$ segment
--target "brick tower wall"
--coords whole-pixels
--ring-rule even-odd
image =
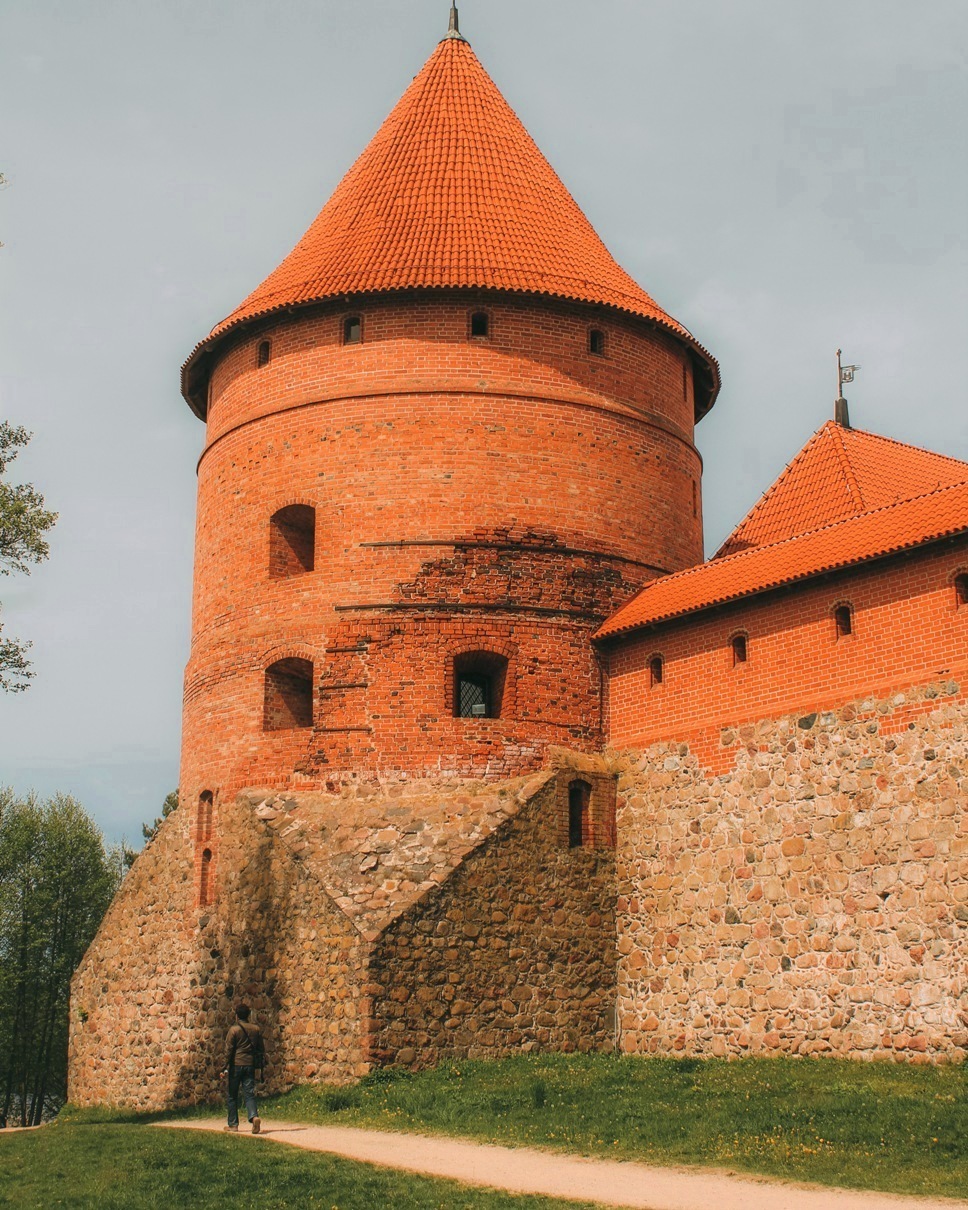
[[[212,379],[206,449],[200,462],[192,653],[186,676],[181,792],[193,802],[206,790],[229,800],[244,785],[323,787],[347,772],[507,777],[540,766],[548,744],[591,750],[602,741],[602,670],[589,639],[598,623],[652,576],[694,563],[701,555],[700,461],[692,442],[694,405],[691,355],[668,334],[619,314],[523,298],[423,293],[316,310],[247,331],[220,355]],[[499,718],[454,718],[454,658],[482,651],[502,665],[503,701]],[[270,517],[293,505],[315,509],[313,571],[271,576]],[[265,731],[266,670],[311,677],[312,697],[299,726]],[[355,314],[362,319],[362,343],[344,344],[344,321]],[[488,313],[490,336],[471,337],[471,314]],[[281,680],[272,710],[281,718],[291,681]],[[590,329],[605,333],[605,356],[589,352]]]
[[[629,1053],[828,1053],[867,1058],[963,1059],[968,1052],[968,1033],[958,1015],[968,983],[968,612],[960,601],[954,578],[968,569],[968,542],[957,540],[617,641],[609,656],[615,768],[620,774],[617,856],[620,1045]],[[728,638],[739,629],[749,636],[747,665],[732,668]],[[853,604],[853,633],[838,639],[832,610],[844,601]],[[663,684],[651,687],[647,667],[653,653],[665,657]]]

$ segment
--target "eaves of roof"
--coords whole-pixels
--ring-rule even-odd
[[[609,639],[801,581],[968,532],[968,482],[938,488],[919,497],[894,503],[767,546],[753,547],[653,581],[609,619],[594,636],[598,640]]]

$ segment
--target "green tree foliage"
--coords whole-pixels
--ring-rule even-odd
[[[30,433],[3,420],[0,424],[0,575],[8,575],[14,572],[29,574],[32,566],[48,558],[49,548],[45,535],[56,522],[57,514],[44,509],[44,497],[30,484],[9,484],[1,478],[30,438]],[[0,625],[0,689],[10,692],[25,690],[33,674],[25,654],[29,644],[3,638]]]
[[[142,824],[142,830],[143,836],[146,842],[153,840],[163,822],[179,805],[178,789],[168,793],[163,803],[161,817],[156,817],[152,824]]]
[[[34,1126],[60,1107],[66,1095],[69,994],[70,980],[120,883],[124,867],[120,852],[106,847],[98,828],[74,798],[58,795],[43,803],[32,795],[19,800],[11,790],[0,788],[0,1116]]]

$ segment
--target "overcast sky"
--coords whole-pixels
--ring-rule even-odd
[[[0,205],[0,416],[34,431],[32,445],[11,470],[36,484],[60,514],[48,565],[0,584],[6,634],[32,639],[36,680],[27,694],[0,696],[0,784],[74,792],[111,836],[135,839],[177,781],[182,673],[188,650],[196,462],[204,432],[179,395],[179,366],[191,350],[289,251],[447,29],[447,0],[4,0],[0,9],[0,169],[10,181]],[[464,0],[461,26],[483,62],[622,265],[721,360],[724,387],[717,406],[699,427],[709,553],[833,409],[836,347],[864,367],[849,395],[853,424],[968,459],[968,430],[963,367],[968,310],[966,150],[968,3],[949,0]]]

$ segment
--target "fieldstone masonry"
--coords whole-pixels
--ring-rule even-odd
[[[618,876],[619,1015],[622,1047],[626,1053],[733,1055],[756,1053],[962,1060],[968,1051],[968,1034],[958,1015],[968,981],[968,705],[958,684],[942,682],[824,713],[787,717],[723,731],[720,744],[733,758],[733,768],[718,777],[705,771],[687,743],[665,743],[614,758],[620,774]]]
[[[213,903],[199,907],[188,811],[175,811],[136,863],[73,981],[70,1098],[78,1104],[113,1103],[149,1110],[218,1097],[222,1042],[237,999],[246,998],[266,1030],[270,1091],[309,1081],[350,1082],[378,1065],[424,1066],[445,1057],[496,1056],[518,1049],[611,1049],[614,1038],[614,856],[608,822],[614,819],[615,782],[598,758],[556,754],[557,768],[507,782],[349,780],[332,793],[246,792],[221,813]],[[561,817],[564,787],[577,776],[593,785],[594,843],[570,851]]]

